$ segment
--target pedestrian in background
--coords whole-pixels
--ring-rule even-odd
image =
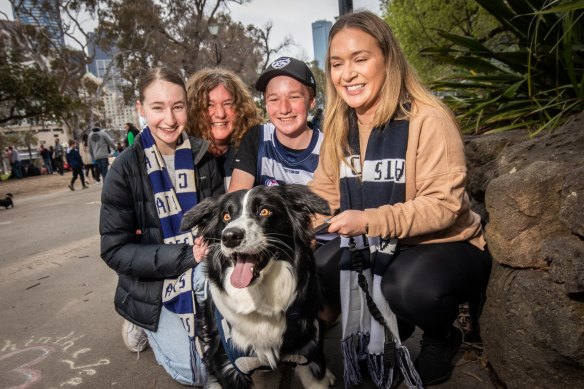
[[[5,148],[2,154],[2,165],[1,170],[2,168],[2,173],[6,173],[8,171],[7,167],[10,166],[11,166],[10,155],[10,151],[8,147],[5,147]]]
[[[11,146],[9,146],[10,164],[11,162],[12,174],[13,178],[15,178],[19,179],[23,178],[23,174],[21,162],[20,158],[19,153],[15,147]]]
[[[71,191],[75,191],[74,184],[79,176],[82,186],[83,190],[88,188],[85,182],[85,179],[83,171],[83,161],[78,149],[78,145],[76,141],[71,138],[68,142],[69,146],[66,151],[66,159],[69,166],[71,170],[73,175],[70,183],[68,186]]]
[[[56,166],[54,158],[54,149],[53,145],[50,145],[48,149],[50,158],[51,160],[51,164],[53,173],[56,172]]]
[[[64,164],[63,166],[64,149],[60,142],[59,138],[57,138],[56,137],[53,151],[54,169],[61,175],[65,174],[64,173]]]
[[[314,115],[311,122],[312,126],[313,129],[318,130],[322,130],[322,118],[323,112],[322,108],[317,108],[315,111]]]
[[[49,150],[44,147],[45,146],[41,144],[40,149],[40,154],[43,160],[43,162],[47,171],[47,174],[53,174],[52,163],[51,154]]]
[[[210,142],[209,151],[216,158],[224,180],[225,188],[228,189],[233,167],[234,159],[242,139],[248,130],[261,122],[260,113],[253,100],[250,90],[240,78],[234,72],[220,68],[205,68],[192,75],[187,82],[187,89],[189,108],[187,126],[187,132],[192,135],[200,137]]]
[[[83,163],[84,174],[86,178],[86,183],[91,183],[90,172],[91,176],[96,183],[100,182],[99,176],[98,176],[96,171],[96,167],[91,158],[89,154],[88,141],[88,134],[84,133],[82,137],[82,141],[79,150]]]
[[[92,160],[95,161],[96,165],[101,177],[104,181],[108,170],[109,162],[109,158],[110,150],[115,150],[115,145],[109,135],[107,134],[99,128],[93,128],[88,138],[89,153]]]
[[[133,144],[136,136],[139,134],[139,130],[131,123],[125,123],[126,135],[124,139],[124,148],[126,148]]]

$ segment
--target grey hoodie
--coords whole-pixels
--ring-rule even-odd
[[[92,160],[95,160],[108,158],[109,154],[109,150],[108,146],[114,150],[115,146],[111,138],[104,132],[99,129],[93,129],[88,138],[89,153]]]

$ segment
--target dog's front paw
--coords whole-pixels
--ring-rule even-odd
[[[324,380],[328,381],[328,386],[330,387],[334,386],[336,382],[336,378],[334,374],[328,369],[326,369]]]
[[[222,389],[221,385],[217,382],[216,381],[214,382],[208,382],[205,386],[204,388],[207,389]]]
[[[298,365],[295,370],[302,384],[305,389],[326,389],[331,386],[335,385],[336,379],[335,377],[327,368],[324,375],[322,378],[318,379],[314,376],[312,371],[309,367],[309,365]]]

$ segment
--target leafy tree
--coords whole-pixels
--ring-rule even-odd
[[[269,40],[271,29],[270,22],[261,28],[252,25],[246,26],[230,19],[228,6],[230,2],[242,3],[242,1],[226,0],[162,0],[145,0],[139,3],[131,0],[111,0],[109,9],[100,30],[126,54],[117,58],[117,65],[122,70],[123,78],[129,81],[124,93],[127,100],[134,98],[137,82],[146,70],[154,66],[166,66],[182,74],[185,78],[202,68],[220,66],[236,72],[246,84],[252,85],[257,77],[257,71],[265,68],[274,54],[293,43],[291,38],[287,38],[275,48],[270,47]],[[212,35],[208,27],[215,24],[218,31],[216,35]]]
[[[233,71],[240,76],[245,83],[249,85],[253,84],[257,77],[257,71],[262,62],[262,49],[254,34],[257,28],[253,26],[245,26],[241,23],[233,21],[229,15],[225,13],[221,13],[214,19],[219,27],[217,37],[212,37],[207,44],[208,48],[206,51],[207,55],[215,50],[215,52],[209,62],[203,60],[201,65],[208,64],[207,66],[220,66]],[[218,58],[221,60],[213,63]]]
[[[107,4],[106,0],[62,0],[52,1],[38,0],[32,2],[46,12],[56,10],[63,18],[62,29],[63,34],[67,39],[69,44],[65,45],[52,39],[48,31],[43,28],[31,26],[20,26],[23,32],[18,34],[15,28],[8,31],[16,43],[13,47],[18,47],[23,50],[27,50],[28,62],[11,61],[13,65],[20,63],[29,67],[44,75],[47,84],[56,85],[57,93],[67,105],[61,104],[61,109],[51,109],[45,103],[42,120],[63,120],[69,128],[76,129],[80,128],[80,117],[89,117],[92,123],[91,113],[99,96],[90,96],[83,88],[82,80],[86,72],[86,66],[93,61],[94,55],[88,49],[87,45],[90,40],[90,31],[82,26],[82,21],[87,19],[87,14],[99,23],[103,18],[103,10]],[[42,17],[26,9],[22,0],[10,0],[11,5],[34,20]],[[54,101],[58,103],[60,99],[47,97],[47,102]],[[24,112],[29,111],[38,116],[30,107],[24,107]],[[19,26],[19,22],[12,24]],[[37,20],[38,25],[43,24]]]
[[[494,49],[484,45],[477,39],[456,34],[440,33],[452,45],[426,49],[425,53],[432,56],[435,60],[451,64],[458,71],[434,83],[435,88],[449,93],[448,101],[458,115],[466,132],[501,131],[516,128],[527,128],[534,134],[545,129],[554,129],[571,114],[584,109],[584,3],[580,0],[476,0],[482,7],[496,18],[503,27],[505,33],[513,38],[508,45]]]
[[[265,70],[271,62],[272,55],[275,55],[284,49],[294,44],[294,42],[291,36],[286,36],[282,42],[275,47],[271,48],[269,43],[272,27],[273,29],[273,23],[270,21],[264,25],[263,28],[259,28],[252,26],[248,27],[256,40],[260,45],[263,58],[261,67],[261,71]]]
[[[473,37],[489,46],[500,44],[499,40],[493,40],[491,32],[499,27],[497,21],[485,11],[473,0],[393,0],[385,2],[385,20],[392,28],[409,61],[424,81],[428,82],[440,76],[446,75],[452,71],[451,66],[434,58],[420,55],[421,51],[427,47],[448,46],[453,44],[440,35],[443,33],[447,33]]]
[[[29,155],[29,159],[32,160],[32,147],[37,145],[38,143],[38,139],[33,131],[27,131],[22,134],[21,139],[21,144],[22,144],[27,147],[27,148]]]
[[[314,75],[317,86],[316,100],[315,109],[319,108],[324,108],[326,101],[325,89],[326,81],[326,77],[324,71],[318,67],[318,61],[315,60],[310,63],[310,69]]]
[[[0,50],[5,53],[0,58],[0,124],[15,124],[25,120],[39,121],[59,117],[63,111],[67,111],[71,102],[69,98],[60,92],[57,80],[45,71],[34,59],[42,49],[42,39],[34,48],[26,44],[26,35],[34,31],[34,30],[13,22],[1,21],[3,29],[9,33],[0,35]],[[36,48],[37,54],[33,54]]]
[[[37,0],[47,11],[55,7],[63,18],[63,32],[69,44],[64,46],[51,40],[47,30],[36,27],[28,28],[16,38],[20,47],[27,48],[27,60],[23,62],[18,59],[2,58],[13,68],[5,77],[17,75],[21,78],[2,79],[2,97],[10,92],[19,103],[14,110],[14,115],[20,114],[40,120],[62,120],[74,131],[92,126],[105,120],[100,111],[100,104],[106,78],[101,84],[85,80],[86,67],[93,61],[94,52],[89,50],[87,44],[91,41],[103,49],[116,48],[110,67],[118,66],[127,82],[124,92],[127,101],[133,100],[137,81],[149,67],[164,65],[181,72],[185,78],[202,67],[219,65],[235,71],[250,86],[257,77],[257,72],[274,53],[292,42],[286,40],[275,49],[270,48],[268,42],[271,26],[267,24],[264,29],[235,22],[228,15],[228,4],[234,2],[240,4],[251,0],[145,0],[138,2],[131,0],[59,0],[53,1]],[[14,88],[33,84],[46,100],[33,103],[15,97],[25,95],[32,96],[29,90],[20,91]],[[98,28],[94,35],[82,25],[81,21],[87,19],[87,14],[97,23]],[[212,37],[208,28],[211,23],[219,24],[218,36]],[[10,110],[3,99],[0,103],[2,115]],[[16,9],[23,5],[23,0],[9,0]],[[18,116],[12,116],[10,120],[19,120]],[[34,20],[35,14],[29,14]]]
[[[219,65],[231,60],[228,55],[221,55],[226,45],[240,53],[242,49],[249,49],[249,42],[241,41],[238,48],[233,47],[233,41],[240,37],[245,38],[245,28],[232,22],[230,18],[220,12],[229,1],[225,0],[180,0],[176,1],[166,0],[159,1],[147,0],[138,3],[131,0],[111,1],[107,16],[101,26],[101,31],[119,48],[126,51],[126,55],[118,58],[117,64],[123,70],[124,78],[134,82],[149,68],[164,65],[187,76],[202,67]],[[207,27],[211,24],[219,24],[219,35],[214,38]],[[246,56],[235,59],[242,63],[246,63]],[[246,53],[253,58],[253,47]],[[218,43],[216,51],[214,43]]]

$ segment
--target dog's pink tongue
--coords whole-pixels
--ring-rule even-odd
[[[255,256],[246,256],[238,255],[236,264],[230,278],[230,281],[233,287],[238,288],[243,288],[247,287],[250,283],[253,277],[253,269],[257,261]]]

